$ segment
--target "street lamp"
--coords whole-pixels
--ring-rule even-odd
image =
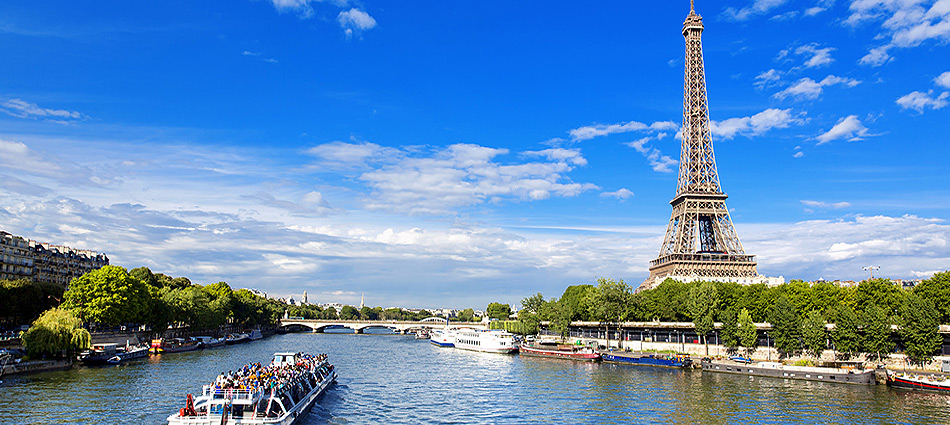
[[[767,342],[767,348],[768,360],[771,361],[771,354],[770,339],[767,331],[764,332]]]

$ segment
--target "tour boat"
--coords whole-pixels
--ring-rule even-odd
[[[442,347],[455,347],[455,342],[456,330],[445,329],[443,330],[436,330],[432,331],[430,338],[430,342],[435,345]]]
[[[473,351],[496,353],[514,353],[518,351],[518,345],[513,334],[503,330],[487,330],[465,329],[460,329],[456,331],[454,344],[455,348]]]
[[[94,345],[88,350],[82,352],[76,359],[84,365],[88,366],[112,364],[117,364],[127,360],[138,358],[147,357],[150,348],[146,346],[120,346],[117,344],[110,343],[108,344],[98,344]]]
[[[173,353],[197,350],[200,346],[196,340],[189,338],[174,338],[170,339],[153,339],[151,342],[151,346],[150,351],[155,354],[166,353]]]
[[[420,329],[422,330],[417,331],[415,335],[416,340],[417,339],[428,339],[430,338],[430,334],[429,330],[425,329]]]
[[[193,398],[191,394],[187,394],[185,407],[167,418],[168,425],[200,425],[223,424],[233,425],[252,424],[293,424],[303,418],[316,401],[337,379],[333,365],[329,364],[325,354],[315,356],[298,353],[275,353],[272,362],[266,366],[259,363],[249,364],[228,375],[221,374],[213,384],[203,385],[201,395]]]
[[[519,353],[523,355],[543,357],[567,359],[581,361],[597,361],[601,360],[601,356],[590,347],[561,344],[548,344],[540,343],[530,344],[522,343],[519,348]]]
[[[950,393],[950,376],[929,374],[929,375],[894,372],[887,370],[887,385],[891,387],[916,390],[940,392],[943,393]]]
[[[678,368],[686,368],[692,366],[692,361],[689,356],[684,354],[668,355],[661,355],[650,353],[627,352],[619,351],[603,351],[600,353],[603,360],[608,362],[641,365]]]

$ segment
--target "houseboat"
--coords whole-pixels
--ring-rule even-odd
[[[601,360],[601,355],[593,349],[589,347],[576,345],[549,343],[522,343],[519,347],[519,352],[521,355],[565,359],[580,361],[590,361],[592,362]]]
[[[872,385],[876,383],[873,369],[849,369],[826,367],[791,366],[776,362],[743,363],[732,361],[726,361],[702,360],[701,365],[703,372],[712,372],[789,379],[815,381],[835,383],[865,385]]]
[[[890,387],[915,390],[929,391],[950,394],[950,376],[946,375],[912,373],[896,372],[887,370],[887,379],[886,383]]]
[[[692,361],[689,355],[683,354],[662,354],[638,352],[612,351],[601,351],[600,354],[603,360],[607,362],[637,365],[677,368],[687,368],[692,366]]]
[[[151,342],[151,346],[150,351],[154,354],[171,353],[191,351],[199,349],[200,347],[197,341],[191,338],[174,338],[170,339],[153,339]]]
[[[191,394],[186,395],[185,407],[167,418],[168,425],[201,425],[224,424],[234,425],[253,424],[274,424],[289,425],[307,417],[307,413],[317,400],[337,379],[333,365],[329,364],[325,354],[315,356],[301,353],[275,353],[272,362],[268,365],[256,363],[246,365],[235,372],[219,375],[213,383],[203,386],[200,396],[193,398]]]
[[[76,359],[84,365],[89,366],[112,364],[118,364],[133,359],[147,357],[149,352],[149,346],[120,346],[117,344],[110,343],[108,344],[98,344],[94,345],[88,350],[82,352]]]
[[[204,349],[220,347],[225,345],[226,339],[223,337],[217,338],[209,336],[199,336],[194,338],[198,341],[200,348]]]
[[[514,353],[518,351],[518,345],[513,334],[503,330],[480,330],[463,328],[456,331],[454,346],[461,349],[473,351],[496,353]]]

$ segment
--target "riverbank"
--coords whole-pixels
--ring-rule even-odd
[[[36,360],[17,363],[6,364],[3,368],[0,377],[5,377],[13,375],[62,370],[66,370],[72,368],[73,362],[69,360]]]
[[[678,352],[701,358],[707,356],[706,346],[702,344],[675,342],[623,341],[609,340],[609,346],[615,349],[628,349],[632,351],[655,351]],[[921,367],[917,365],[907,363],[907,358],[902,354],[891,354],[883,360],[869,359],[864,354],[848,359],[852,362],[862,362],[872,368],[882,363],[886,368],[896,370],[918,370],[930,372],[946,372],[944,362],[950,363],[950,356],[937,356],[930,362]],[[837,353],[831,350],[826,350],[820,358],[798,356],[784,357],[773,347],[759,347],[748,356],[755,361],[783,361],[791,364],[801,361],[811,361],[815,363],[831,363],[842,360],[835,358]],[[733,355],[724,345],[708,344],[708,357],[727,357]],[[584,343],[595,340],[598,345],[607,346],[608,341],[604,339],[592,338],[570,338],[569,341],[574,342],[580,341]],[[745,356],[746,352],[742,349],[741,354]]]

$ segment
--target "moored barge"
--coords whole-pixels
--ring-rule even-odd
[[[651,353],[615,351],[601,351],[600,354],[603,360],[607,362],[637,365],[676,368],[686,368],[692,366],[692,361],[689,355],[682,354],[668,355],[663,355]]]
[[[169,425],[200,425],[223,424],[235,425],[254,424],[273,424],[290,425],[303,418],[316,401],[336,380],[337,376],[333,366],[328,362],[325,354],[315,356],[299,353],[275,353],[272,362],[266,366],[259,363],[246,365],[236,372],[221,375],[211,384],[203,386],[201,395],[195,398],[188,394],[185,407],[167,418]]]
[[[887,385],[890,387],[915,390],[937,392],[950,394],[950,378],[946,375],[939,375],[929,374],[931,375],[896,372],[887,370]]]
[[[789,366],[774,362],[765,362],[745,364],[740,362],[703,360],[701,364],[703,371],[788,379],[816,381],[835,383],[865,385],[872,385],[876,383],[873,370],[847,369],[824,367],[796,366]]]
[[[519,348],[519,353],[523,355],[539,357],[556,358],[573,360],[578,361],[588,361],[593,362],[601,360],[601,355],[594,350],[588,347],[582,346],[559,344],[543,344],[539,343],[533,344],[522,343]]]

